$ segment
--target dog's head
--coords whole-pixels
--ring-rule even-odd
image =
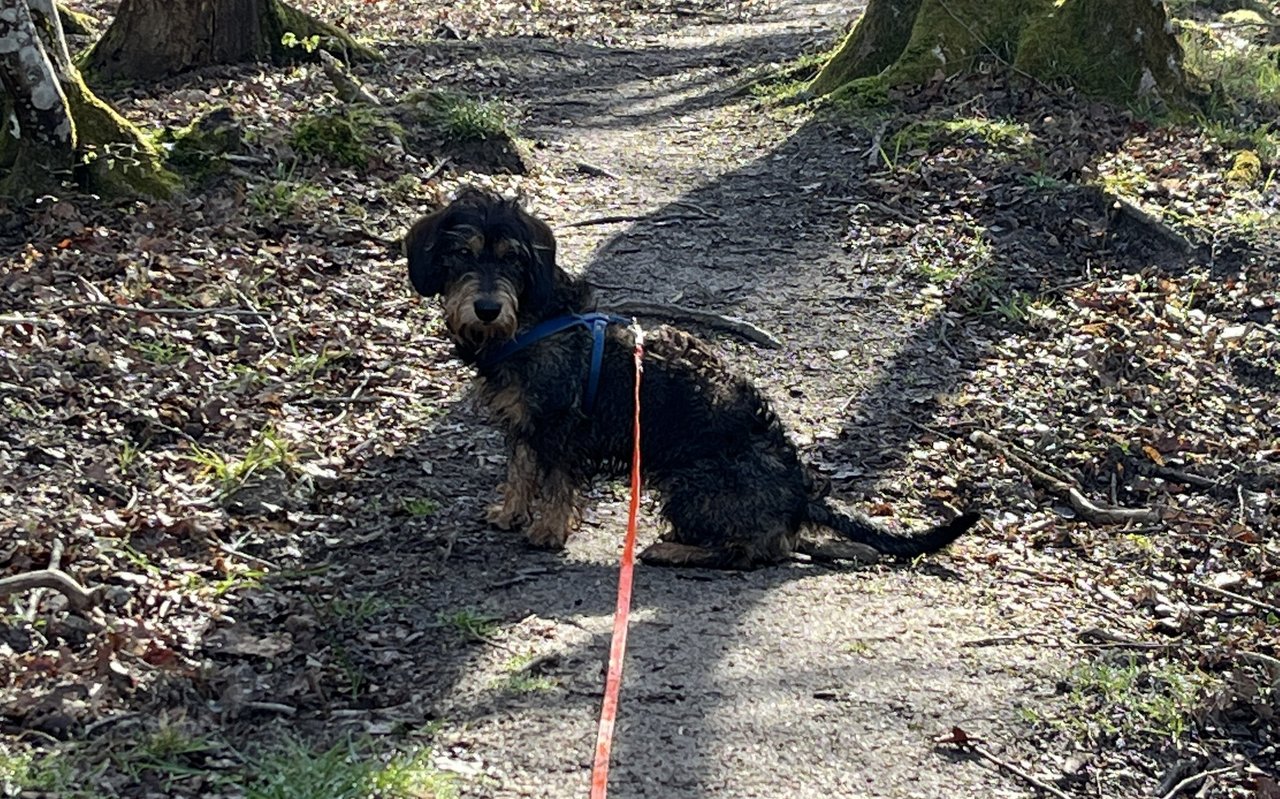
[[[557,274],[555,237],[548,225],[525,212],[515,200],[507,200],[482,189],[468,188],[444,208],[419,220],[409,231],[404,242],[412,284],[420,295],[442,297],[447,327],[456,341],[475,349],[512,338],[523,320],[537,319],[554,294]]]

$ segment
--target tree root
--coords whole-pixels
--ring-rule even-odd
[[[85,588],[66,572],[52,568],[33,571],[0,579],[0,598],[24,591],[42,588],[55,589],[66,597],[71,608],[77,610],[85,610],[97,604],[102,595],[103,587]]]
[[[1047,471],[1048,467],[1042,467],[1032,463],[1028,456],[1015,453],[1012,446],[983,431],[974,431],[970,436],[970,440],[1004,457],[1006,461],[1022,471],[1033,483],[1066,499],[1079,516],[1087,522],[1102,524],[1122,524],[1132,522],[1147,522],[1160,521],[1159,510],[1146,508],[1134,509],[1096,504],[1084,496],[1077,486],[1060,477],[1054,476]]]
[[[710,312],[678,305],[637,300],[632,300],[608,305],[607,310],[623,315],[663,318],[676,321],[687,320],[737,335],[747,340],[769,349],[780,349],[782,345],[781,341],[768,332],[747,321]]]

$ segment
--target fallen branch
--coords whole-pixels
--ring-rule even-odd
[[[47,570],[60,571],[62,558],[64,551],[64,546],[61,539],[55,538],[51,545],[49,561]],[[33,590],[25,619],[29,622],[33,622],[38,613],[40,603],[43,597],[45,589],[41,586]]]
[[[261,701],[250,701],[245,703],[244,707],[251,710],[255,710],[263,712],[275,713],[286,716],[295,716],[298,709],[290,705],[275,702]]]
[[[676,320],[688,320],[738,335],[761,346],[771,349],[781,349],[782,343],[775,336],[747,321],[710,312],[678,305],[635,300],[611,304],[608,310],[623,315],[666,318]]]
[[[1157,509],[1134,509],[1096,504],[1084,496],[1079,488],[1060,478],[1051,475],[1043,468],[1031,463],[1027,457],[1015,454],[1010,446],[996,437],[982,431],[974,431],[970,436],[970,440],[995,452],[1024,473],[1034,483],[1064,498],[1082,519],[1093,523],[1118,524],[1133,522],[1152,522],[1161,519]]]
[[[1274,677],[1280,678],[1280,659],[1268,655],[1242,650],[1236,650],[1236,655],[1242,659],[1253,663],[1265,666],[1269,669]]]
[[[579,161],[574,164],[578,170],[587,175],[611,179],[616,181],[621,180],[620,176],[609,170],[585,161]]]
[[[1275,605],[1205,583],[1189,579],[1188,584],[1203,591],[1214,594],[1261,609],[1280,616],[1280,606]]]
[[[691,221],[716,219],[702,214],[676,214],[655,216],[647,214],[619,214],[588,218],[565,224],[564,227],[580,227],[621,223],[646,221],[653,225],[657,225],[680,221]]]
[[[56,328],[61,326],[59,322],[31,317],[5,315],[0,317],[0,325],[27,325],[35,327]]]
[[[1068,795],[1059,789],[1040,780],[1014,764],[997,757],[984,747],[977,745],[970,745],[969,749],[990,762],[1022,779],[1034,787],[1061,799],[1073,799]]]
[[[1149,231],[1155,236],[1164,240],[1180,252],[1185,253],[1192,253],[1197,248],[1187,238],[1160,219],[1144,210],[1134,203],[1116,194],[1099,189],[1095,189],[1105,207],[1119,216],[1126,217],[1139,226]]]
[[[0,579],[0,598],[4,598],[16,593],[39,588],[50,588],[58,591],[66,597],[71,608],[82,611],[97,604],[102,592],[101,586],[88,590],[68,574],[58,569],[42,569]]]
[[[365,88],[343,65],[339,60],[324,50],[318,51],[323,70],[335,88],[338,97],[345,103],[362,103],[370,105],[381,105],[380,100]]]
[[[106,302],[72,302],[53,307],[49,310],[60,311],[82,308],[91,308],[108,310],[123,313],[146,315],[188,317],[205,316],[251,316],[262,317],[262,311],[233,307],[191,308],[165,307],[149,307],[129,305],[122,305]]]
[[[1161,797],[1161,799],[1174,799],[1178,794],[1204,779],[1229,772],[1236,771],[1238,767],[1233,765],[1201,772],[1190,776],[1180,781]]]
[[[950,733],[940,738],[934,739],[935,745],[947,744],[957,746],[963,751],[971,752],[1024,780],[1030,785],[1059,799],[1072,799],[1069,795],[1033,776],[1019,767],[998,757],[977,742],[981,739],[970,735],[959,727],[953,727]]]
[[[449,157],[444,157],[438,162],[423,176],[422,181],[424,183],[428,182],[440,174],[453,160]]]

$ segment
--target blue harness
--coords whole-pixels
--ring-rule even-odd
[[[549,319],[518,335],[478,361],[478,365],[482,370],[496,365],[523,349],[545,338],[575,327],[583,327],[591,331],[593,339],[590,367],[584,399],[584,409],[589,414],[593,409],[600,378],[606,329],[609,324],[631,324],[630,319],[606,313],[595,312],[586,314],[569,314]]]

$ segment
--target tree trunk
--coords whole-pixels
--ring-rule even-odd
[[[96,79],[138,81],[159,79],[202,66],[265,60],[285,60],[305,57],[317,47],[348,59],[375,59],[377,54],[337,28],[312,17],[279,0],[123,0],[111,25],[87,56],[85,69]],[[290,33],[300,44],[289,46],[282,41]],[[315,47],[302,45],[316,36]]]
[[[176,179],[163,170],[157,152],[135,127],[90,92],[70,59],[60,22],[52,0],[0,0],[0,82],[3,86],[5,103],[13,113],[12,123],[0,137],[0,194],[22,198],[60,190],[78,165],[84,164],[91,189],[110,194],[169,195],[176,187]]]
[[[55,169],[71,168],[76,141],[75,130],[67,101],[53,63],[41,39],[26,0],[0,0],[0,82],[4,86],[12,115],[12,128],[5,133],[5,138],[23,142],[29,150],[40,150],[42,162]],[[14,145],[6,155],[16,159],[18,152]]]
[[[985,59],[1038,79],[1072,85],[1083,91],[1122,102],[1153,94],[1173,102],[1183,97],[1184,87],[1180,70],[1181,50],[1170,29],[1164,4],[1156,0],[964,0],[870,0],[864,14],[841,47],[810,85],[815,94],[829,94],[845,88],[867,88],[868,82],[885,87],[917,84],[966,72]]]

